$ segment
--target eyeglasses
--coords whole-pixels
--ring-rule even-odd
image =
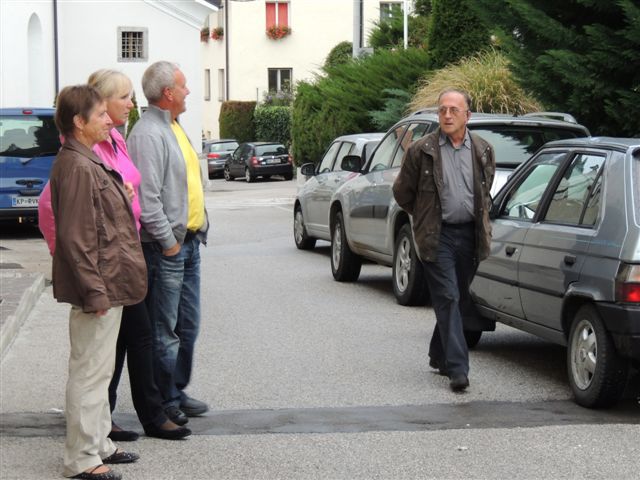
[[[460,110],[459,108],[455,107],[448,107],[442,106],[438,108],[438,114],[441,115],[446,115],[448,111],[451,115],[456,116],[463,113],[465,113],[469,110]]]

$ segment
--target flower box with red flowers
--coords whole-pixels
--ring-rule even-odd
[[[217,27],[212,30],[211,37],[214,40],[221,40],[224,36],[224,31],[223,27]]]
[[[270,27],[266,29],[266,34],[270,39],[277,40],[282,38],[291,34],[292,31],[290,27],[286,26],[275,25]]]

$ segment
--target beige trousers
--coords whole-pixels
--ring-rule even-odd
[[[72,305],[69,320],[70,354],[69,361],[68,380],[66,390],[66,438],[64,456],[64,476],[70,477],[78,474],[92,467],[102,464],[102,459],[114,453],[117,448],[107,436],[111,429],[111,417],[108,399],[108,389],[114,370],[116,346],[123,307],[113,307],[102,317],[85,313],[78,307]]]

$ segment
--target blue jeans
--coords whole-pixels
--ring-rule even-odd
[[[469,358],[468,349],[464,335],[464,317],[473,316],[474,309],[469,291],[469,287],[477,269],[477,261],[475,257],[475,228],[473,222],[459,226],[442,224],[436,262],[423,262],[424,271],[437,323],[430,344],[429,356],[435,359],[444,366],[449,375],[461,373],[468,375],[469,369]]]
[[[148,269],[149,283],[146,301],[152,327],[154,359],[154,372],[156,383],[162,395],[164,407],[179,406],[181,400],[184,396],[183,390],[189,383],[192,369],[195,341],[199,331],[201,311],[200,306],[200,242],[196,237],[186,238],[179,253],[172,257],[162,255],[162,247],[156,242],[143,242],[143,250]]]

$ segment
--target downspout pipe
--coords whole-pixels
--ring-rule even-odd
[[[58,35],[58,17],[57,0],[53,0],[53,23],[54,57],[54,79],[55,95],[57,96],[59,89],[59,63],[58,46],[59,42]]]

